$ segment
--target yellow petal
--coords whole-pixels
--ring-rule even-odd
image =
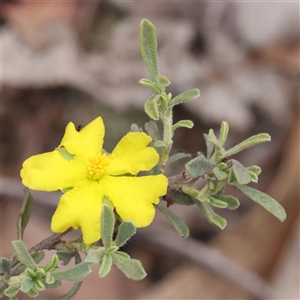
[[[153,220],[155,213],[155,209],[153,205],[159,203],[159,196],[165,195],[167,190],[168,180],[164,175],[160,174],[160,175],[137,177],[123,177],[103,176],[100,181],[100,184],[104,191],[105,196],[109,198],[113,203],[119,216],[124,220],[131,220],[138,227],[144,227],[149,225]]]
[[[104,135],[105,131],[103,121],[101,117],[98,117],[83,128],[78,132],[75,127],[75,125],[71,122],[67,125],[64,136],[60,144],[60,145],[65,147],[69,153],[87,158],[93,157],[102,148]]]
[[[86,166],[79,161],[73,160],[68,161],[61,156],[57,150],[54,151],[32,156],[23,162],[23,167],[20,174],[22,179],[23,184],[31,189],[36,190],[53,191],[70,187],[74,186],[77,182],[86,176],[87,170]]]
[[[83,236],[83,240],[85,244],[91,244],[99,240],[101,236],[101,222],[100,224],[101,217],[103,193],[98,182],[85,179],[87,180],[83,180],[72,189],[62,196],[60,200],[57,208],[52,218],[51,225],[52,232],[61,233],[72,227],[77,230],[80,226]]]
[[[111,175],[120,175],[128,173],[132,174],[136,174],[140,171],[146,171],[151,169],[158,163],[159,157],[157,153],[154,148],[146,146],[151,142],[152,138],[144,133],[138,132],[130,132],[122,138],[113,151],[109,158],[110,161],[108,166],[106,172]]]

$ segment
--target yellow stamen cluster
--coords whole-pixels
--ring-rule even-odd
[[[89,159],[90,164],[88,168],[88,175],[90,179],[96,180],[100,179],[101,175],[105,173],[105,170],[108,164],[108,159],[106,154],[104,152],[103,154],[99,154],[93,158]]]

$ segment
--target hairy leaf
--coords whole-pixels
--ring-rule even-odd
[[[189,229],[182,219],[181,219],[176,215],[168,209],[158,204],[156,206],[166,217],[171,223],[174,227],[178,234],[182,237],[187,238],[189,235]]]
[[[140,51],[144,61],[151,76],[154,81],[159,84],[158,60],[157,47],[156,30],[154,26],[149,20],[145,19],[143,19],[140,24]]]
[[[200,92],[199,89],[192,89],[180,94],[172,99],[170,103],[170,107],[174,107],[174,106],[179,104],[188,102],[200,96]]]
[[[248,186],[240,185],[238,183],[237,188],[239,189],[252,200],[259,204],[272,214],[282,222],[286,219],[286,213],[283,207],[274,199],[270,196],[260,191]]]

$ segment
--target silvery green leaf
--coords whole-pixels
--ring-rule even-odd
[[[69,250],[64,249],[62,250],[57,251],[57,255],[59,260],[63,262],[62,263],[63,265],[67,265],[74,256],[74,253],[73,252]]]
[[[102,231],[101,237],[103,244],[107,250],[109,248],[112,246],[112,239],[114,228],[114,222],[115,222],[114,218],[114,214],[112,208],[105,204],[104,203],[102,207],[101,224],[101,233]]]
[[[10,298],[11,299],[19,292],[20,288],[19,284],[13,284],[9,285],[6,289],[5,288],[4,295]]]
[[[166,166],[168,166],[177,161],[181,159],[188,158],[192,157],[191,156],[191,154],[187,153],[177,153],[173,155],[169,158]]]
[[[160,87],[157,83],[151,81],[151,80],[145,78],[143,79],[142,79],[138,82],[144,86],[150,87],[153,91],[154,93],[159,95],[160,93],[161,95],[162,91]]]
[[[7,279],[8,278],[11,276],[11,263],[9,259],[5,257],[1,257],[0,260],[0,272],[1,276],[2,276]]]
[[[102,260],[105,253],[105,249],[103,248],[99,248],[95,249],[89,249],[87,253],[87,255],[85,261],[91,263],[97,264],[101,263]]]
[[[207,173],[210,173],[216,165],[215,163],[209,160],[203,155],[200,155],[190,161],[185,165],[187,172],[190,176],[194,178],[202,176]]]
[[[181,219],[171,211],[169,209],[162,206],[158,204],[156,206],[165,216],[171,223],[177,232],[181,237],[187,238],[189,235],[189,229],[182,219]]]
[[[36,290],[32,288],[33,289],[31,289],[27,292],[28,296],[30,296],[32,298],[37,297],[39,294]]]
[[[189,195],[178,190],[172,190],[172,199],[174,204],[185,205],[193,205],[194,203],[193,198]]]
[[[36,279],[34,282],[34,284],[35,288],[39,291],[41,291],[45,290],[45,286],[41,280],[40,279]]]
[[[245,149],[253,146],[257,144],[269,141],[271,141],[271,138],[269,134],[265,133],[262,133],[255,135],[245,140],[233,147],[225,151],[224,156],[227,157],[231,156]]]
[[[220,149],[221,147],[222,149],[222,146],[219,140],[216,136],[213,129],[210,129],[208,135],[208,140],[216,146],[216,147]]]
[[[164,89],[171,84],[170,80],[165,76],[164,75],[160,75],[159,78],[159,86],[163,89]]]
[[[282,222],[286,219],[286,213],[283,207],[274,199],[268,195],[262,192],[251,187],[238,184],[237,183],[236,187],[240,190],[247,196],[254,201],[259,204],[272,214]]]
[[[26,278],[26,279],[22,281],[20,288],[21,291],[25,293],[28,293],[30,289],[31,290],[32,289],[34,285],[34,281],[30,278]]]
[[[191,129],[194,125],[194,123],[190,120],[181,120],[179,121],[172,126],[173,133],[177,128],[187,128]]]
[[[143,19],[140,24],[140,51],[144,61],[151,76],[154,81],[159,84],[158,60],[157,47],[156,30],[154,26],[149,20],[145,19]]]
[[[13,246],[16,252],[16,255],[19,261],[25,265],[27,267],[33,270],[35,270],[37,266],[33,259],[27,250],[27,249],[23,241],[19,240],[15,240],[17,241],[12,241]]]
[[[215,146],[210,140],[208,134],[204,134],[205,141],[206,143],[207,155],[206,155],[209,160],[212,157],[213,151],[215,147]]]
[[[220,131],[219,137],[219,141],[221,145],[222,146],[223,146],[227,138],[229,130],[229,126],[227,122],[223,121],[222,120]]]
[[[158,95],[153,95],[145,102],[144,109],[146,113],[151,119],[155,120],[159,120],[159,110],[158,103],[160,96]]]
[[[251,165],[253,166],[247,167],[247,170],[252,172],[256,174],[256,175],[260,175],[261,171],[261,168],[260,167],[256,165]]]
[[[227,203],[227,209],[234,210],[239,207],[240,203],[238,199],[232,196],[228,195],[219,195],[216,197],[222,201]]]
[[[119,227],[118,233],[116,238],[114,242],[115,242],[116,246],[120,247],[124,245],[136,232],[136,228],[133,222],[129,221],[123,221]]]
[[[58,298],[58,300],[67,300],[71,299],[74,295],[76,295],[80,288],[82,284],[82,281],[78,281],[80,282],[75,282],[73,286],[70,291],[63,295]]]
[[[196,205],[203,211],[204,215],[210,223],[211,223],[217,226],[221,229],[223,229],[226,227],[227,223],[227,221],[222,217],[215,213],[209,205],[209,204],[195,200]]]
[[[152,137],[153,142],[154,142],[160,139],[159,128],[158,130],[157,124],[153,121],[152,120],[150,121],[145,123],[145,129],[146,133]]]
[[[156,142],[155,140],[154,146],[156,147],[160,147],[167,148],[167,146],[165,142],[161,140],[157,140]]]
[[[104,277],[110,272],[112,265],[113,261],[112,259],[112,255],[110,254],[104,254],[103,259],[100,266],[99,273],[99,277]]]
[[[120,270],[129,278],[135,280],[140,280],[144,278],[147,275],[140,261],[137,260],[124,257],[124,255],[120,255],[118,251],[117,252],[113,254],[113,261]]]
[[[179,104],[188,102],[200,96],[200,92],[199,89],[192,89],[180,94],[172,99],[170,103],[170,107],[174,107],[174,106]]]
[[[236,160],[232,159],[230,161],[232,165],[232,167],[231,168],[234,174],[236,179],[239,184],[247,184],[251,182],[251,178],[248,171],[247,170],[241,163]]]
[[[208,196],[209,202],[212,206],[219,208],[227,208],[228,204],[225,202],[212,196]]]
[[[90,264],[86,262],[84,262],[77,264],[69,269],[63,270],[57,271],[59,270],[55,270],[49,273],[57,280],[64,280],[77,282],[81,281],[86,277],[87,277],[90,272],[91,272],[90,265]]]
[[[213,173],[216,177],[219,180],[223,180],[227,178],[228,176],[229,175],[218,167],[220,166],[218,166],[213,169]]]
[[[31,215],[33,209],[34,201],[32,196],[28,188],[25,188],[24,190],[25,194],[20,212],[17,222],[17,235],[19,240],[22,240],[23,238],[24,231],[27,225]]]

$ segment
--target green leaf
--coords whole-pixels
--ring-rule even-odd
[[[48,288],[55,283],[56,283],[56,282],[61,284],[60,281],[55,281],[54,277],[49,273],[51,272],[47,272],[46,274],[45,283],[46,283],[45,287]]]
[[[191,89],[175,97],[171,100],[170,105],[171,108],[179,104],[188,102],[200,96],[200,92],[199,89]]]
[[[208,134],[204,134],[204,136],[206,144],[206,150],[207,148],[206,152],[207,154],[206,156],[209,160],[212,157],[213,151],[215,147],[215,146],[209,139],[209,138]]]
[[[33,270],[35,270],[37,266],[27,250],[25,245],[23,241],[19,240],[15,240],[17,241],[12,241],[13,246],[16,252],[16,255],[19,261],[21,262],[27,267]]]
[[[46,254],[42,251],[38,251],[40,252],[36,252],[30,253],[30,254],[35,263],[37,264],[42,261],[45,255]]]
[[[28,296],[32,297],[33,298],[38,296],[39,294],[36,290],[32,289],[27,292]]]
[[[232,165],[232,167],[231,168],[234,174],[236,179],[239,184],[247,184],[251,182],[251,178],[247,169],[239,162],[237,160],[231,159],[230,162]]]
[[[228,195],[218,195],[217,198],[222,201],[227,203],[227,209],[234,210],[239,207],[240,203],[238,199],[232,196]]]
[[[157,47],[156,31],[154,25],[148,20],[147,19],[143,19],[140,24],[140,51],[144,61],[151,76],[154,81],[159,84],[158,60]]]
[[[187,195],[187,194],[177,190],[172,190],[173,197],[172,198],[174,204],[185,205],[193,205],[194,203],[193,198],[189,195]]]
[[[57,149],[59,153],[62,157],[68,161],[69,161],[74,159],[74,155],[70,154],[63,146],[61,147],[60,147]]]
[[[213,173],[216,177],[219,180],[223,180],[227,178],[228,174],[219,168],[219,165],[213,169]]]
[[[87,256],[85,261],[91,263],[97,264],[101,263],[102,260],[105,253],[105,249],[103,248],[100,248],[96,249],[92,249],[88,250]]]
[[[155,120],[159,120],[159,112],[158,103],[160,96],[158,95],[153,95],[145,102],[144,107],[144,109],[146,113],[151,119]]]
[[[225,202],[212,196],[208,196],[209,202],[212,206],[219,208],[227,208],[228,204]]]
[[[80,288],[82,284],[82,281],[75,283],[70,291],[64,295],[58,298],[58,300],[68,300],[72,298],[72,297],[76,295]]]
[[[133,123],[132,125],[131,123],[130,130],[130,131],[135,132],[141,132],[142,131],[139,126],[135,123]]]
[[[4,292],[5,296],[9,297],[10,299],[14,297],[19,292],[20,288],[19,284],[11,284],[10,286],[6,288]]]
[[[153,82],[150,80],[146,78],[144,78],[142,79],[138,82],[144,86],[149,87],[153,90],[154,93],[158,95],[162,93],[162,91],[160,87],[157,83]]]
[[[10,260],[5,257],[1,257],[0,260],[0,275],[2,276],[6,279],[8,279],[11,275],[11,264]]]
[[[194,178],[202,176],[207,173],[210,173],[216,165],[214,162],[209,161],[204,155],[200,155],[190,161],[185,165],[187,172],[190,176]]]
[[[211,223],[217,226],[221,229],[223,229],[226,227],[227,223],[227,221],[222,217],[215,213],[210,206],[206,203],[195,200],[196,205],[203,211],[204,215],[210,223]]]
[[[35,280],[34,283],[35,283],[35,287],[38,291],[42,291],[45,290],[45,287],[41,280]]]
[[[259,166],[253,165],[254,166],[247,167],[247,170],[251,178],[251,181],[257,183],[258,181],[258,176],[261,172],[261,168]]]
[[[252,172],[256,174],[256,175],[260,175],[261,171],[261,168],[260,167],[256,165],[251,165],[253,166],[247,167],[248,172]]]
[[[116,246],[120,247],[124,245],[136,232],[136,228],[133,222],[129,221],[123,221],[119,227],[118,233],[116,238],[114,242],[115,242]]]
[[[26,279],[22,281],[20,288],[21,291],[25,293],[27,293],[34,287],[34,283],[33,279],[29,278],[26,278]]]
[[[191,156],[191,154],[187,153],[177,153],[173,155],[168,159],[166,166],[168,166],[177,161],[181,159],[188,158],[192,157]]]
[[[251,187],[237,184],[237,188],[240,190],[253,201],[259,204],[272,214],[282,222],[286,219],[286,213],[283,207],[274,199],[268,195],[262,192]]]
[[[159,86],[163,89],[164,89],[171,84],[170,80],[165,76],[163,75],[159,75]]]
[[[101,225],[102,237],[102,242],[106,249],[111,247],[112,245],[112,239],[114,228],[114,214],[112,209],[108,206],[104,204],[103,206],[102,213]]]
[[[154,146],[156,147],[160,147],[167,148],[167,146],[165,142],[161,140],[157,140],[156,142],[155,140]]]
[[[147,133],[147,134],[151,136],[153,141],[154,142],[160,139],[159,128],[158,130],[157,124],[153,121],[152,120],[150,121],[145,123],[145,130]]]
[[[219,140],[216,136],[213,129],[210,129],[208,135],[208,137],[207,137],[210,142],[214,144],[214,146],[215,146],[219,149],[223,148],[222,147],[222,146]]]
[[[181,120],[179,121],[172,126],[172,130],[173,132],[178,128],[187,128],[191,129],[194,125],[194,123],[190,120]]]
[[[66,249],[62,249],[62,250],[57,251],[57,255],[59,260],[63,262],[63,265],[67,265],[71,260],[74,256],[74,253],[70,250]]]
[[[50,261],[44,268],[45,271],[47,272],[53,269],[57,269],[58,267],[58,265],[59,259],[57,254],[53,255],[53,256]]]
[[[22,240],[23,238],[24,231],[27,225],[31,215],[33,209],[34,201],[32,196],[28,188],[25,188],[24,190],[25,194],[20,212],[17,222],[17,235],[19,240]]]
[[[133,259],[127,258],[125,257],[117,251],[113,255],[113,261],[120,270],[129,278],[135,280],[140,280],[144,278],[147,275],[140,261]]]
[[[183,220],[182,220],[176,215],[168,209],[158,204],[156,206],[165,216],[171,223],[177,232],[181,237],[187,238],[189,235],[190,234],[189,229]]]
[[[269,134],[265,133],[259,133],[261,134],[254,135],[233,147],[225,151],[224,156],[224,157],[228,157],[233,155],[245,149],[253,146],[257,144],[269,141],[271,141],[271,138]]]
[[[90,265],[90,264],[86,262],[82,262],[70,268],[65,270],[55,271],[50,272],[53,277],[57,280],[61,280],[74,281],[76,282],[81,281],[86,277],[87,277],[90,272],[91,272]]]
[[[223,121],[222,120],[220,131],[219,137],[219,141],[221,145],[222,146],[223,146],[227,138],[229,130],[229,126],[227,122]]]
[[[104,254],[103,258],[99,271],[99,277],[105,277],[110,271],[113,263],[112,256],[111,254],[106,254],[108,253]]]

